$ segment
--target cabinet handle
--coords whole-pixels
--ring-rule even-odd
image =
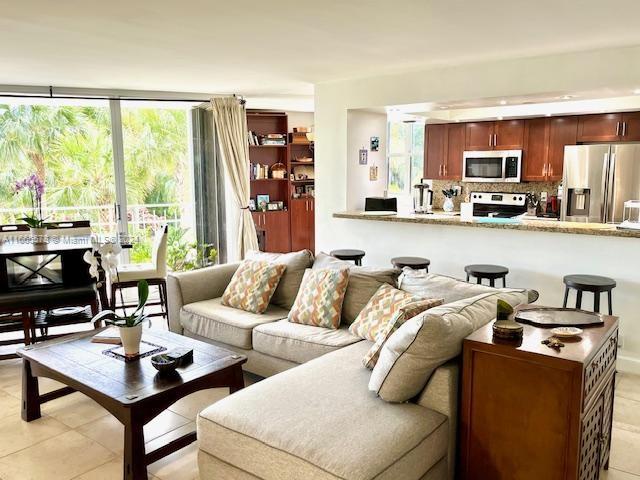
[[[305,200],[305,206],[307,212],[309,209],[308,201]]]
[[[626,136],[627,125],[626,122],[623,122],[622,125],[622,136]]]
[[[494,147],[497,146],[497,134],[494,134],[493,137],[493,145]]]
[[[494,146],[492,145],[492,141],[493,137],[492,134],[489,134],[489,146]]]
[[[553,176],[553,168],[551,164],[549,162],[548,166],[549,164],[549,176]]]
[[[620,122],[617,122],[616,127],[616,136],[619,136],[620,134]]]
[[[439,164],[439,171],[438,176],[442,176],[442,164]]]
[[[445,164],[443,164],[443,175],[446,176],[447,174],[447,165]]]
[[[544,177],[546,176],[547,168],[547,164],[545,164],[547,163],[543,164],[542,175]]]

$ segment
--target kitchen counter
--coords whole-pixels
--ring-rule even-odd
[[[540,219],[536,218],[519,220],[509,219],[489,219],[485,217],[476,217],[472,220],[462,220],[459,215],[435,210],[433,214],[412,214],[374,215],[360,211],[346,211],[332,214],[334,218],[365,220],[388,222],[413,223],[457,226],[498,229],[520,230],[572,234],[619,237],[640,238],[640,230],[619,230],[614,225],[594,223],[562,222],[555,220]]]

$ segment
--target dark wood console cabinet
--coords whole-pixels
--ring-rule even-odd
[[[618,334],[618,318],[606,315],[604,326],[585,328],[581,340],[566,343],[559,352],[540,343],[551,335],[548,330],[525,325],[522,345],[493,339],[491,323],[466,338],[463,347],[463,369],[460,429],[460,458],[458,476],[463,479],[520,480],[598,480],[602,469],[608,467],[611,436]]]

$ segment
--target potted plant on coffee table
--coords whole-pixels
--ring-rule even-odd
[[[121,316],[112,310],[104,310],[93,318],[94,323],[104,320],[106,324],[118,327],[124,350],[125,356],[134,356],[139,354],[143,323],[148,320],[148,316],[143,312],[149,295],[149,287],[147,281],[142,280],[137,283],[138,293],[138,305],[134,312],[130,315]]]

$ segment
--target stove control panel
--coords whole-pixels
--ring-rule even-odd
[[[526,203],[526,195],[523,193],[488,192],[487,192],[471,192],[469,196],[470,198],[470,202],[476,204],[478,203],[492,205],[503,205],[524,206]]]

